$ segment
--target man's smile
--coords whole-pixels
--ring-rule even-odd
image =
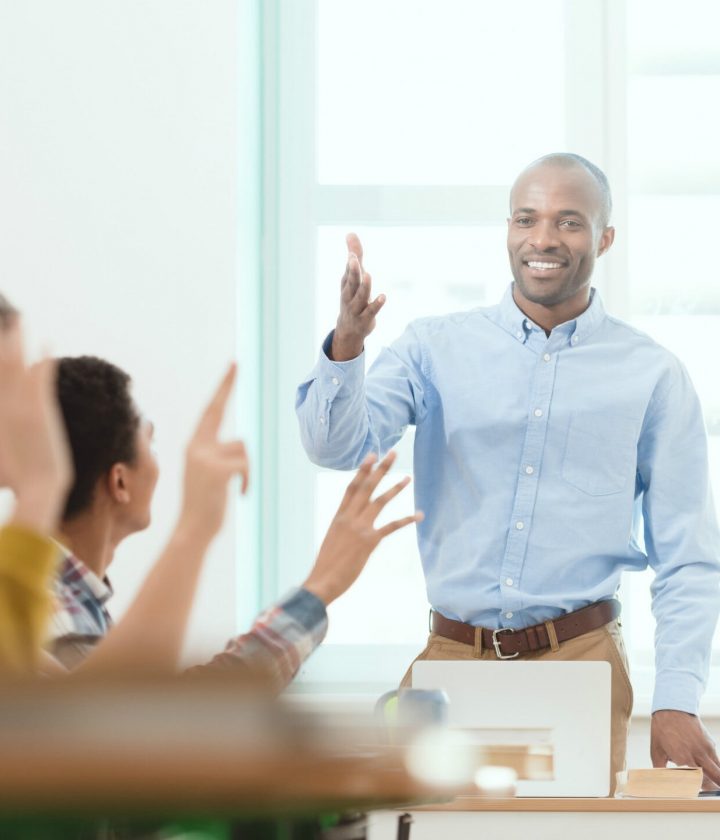
[[[531,277],[538,279],[542,278],[547,279],[554,277],[567,267],[567,261],[559,259],[557,257],[547,258],[533,258],[535,259],[524,258],[521,262]]]
[[[554,262],[534,261],[528,261],[526,264],[532,269],[540,270],[544,271],[556,269],[563,267],[561,263]]]

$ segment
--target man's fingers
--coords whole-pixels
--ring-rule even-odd
[[[238,366],[233,362],[229,367],[213,396],[202,414],[196,430],[195,436],[216,436],[222,422],[226,406],[235,381]]]
[[[359,238],[355,233],[351,232],[346,235],[346,242],[348,249],[348,251],[356,256],[360,265],[362,265],[363,255],[363,249]]]
[[[381,294],[373,301],[368,304],[365,311],[370,318],[374,318],[386,302],[386,298],[384,294]]]
[[[349,255],[346,269],[341,281],[341,304],[348,306],[352,301],[357,291],[361,284],[361,269],[355,255]]]
[[[376,531],[381,540],[383,539],[392,533],[411,524],[422,521],[424,518],[424,514],[422,511],[418,511],[414,514],[389,523]]]
[[[717,755],[707,755],[697,760],[697,765],[703,769],[705,779],[710,781],[715,786],[720,786],[720,764]]]
[[[364,272],[361,280],[350,303],[351,310],[354,314],[359,315],[364,314],[369,302],[372,288],[372,281],[371,277],[368,273]]]
[[[655,744],[651,743],[651,759],[653,767],[666,767],[668,760],[668,755],[661,747]]]

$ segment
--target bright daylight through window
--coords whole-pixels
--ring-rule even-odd
[[[277,584],[293,579],[298,554],[306,557],[317,547],[347,481],[347,474],[312,467],[302,453],[291,405],[293,390],[311,368],[322,340],[335,325],[347,230],[360,234],[375,293],[384,292],[389,299],[367,344],[368,362],[414,318],[496,303],[511,279],[505,246],[508,187],[529,160],[551,151],[575,151],[595,161],[608,172],[615,199],[616,244],[595,274],[608,311],[637,325],[674,351],[688,368],[701,397],[709,430],[716,497],[720,496],[720,386],[708,358],[711,338],[720,326],[720,286],[707,262],[708,245],[697,241],[720,198],[720,115],[713,105],[720,95],[719,7],[712,0],[584,2],[518,0],[511,4],[455,0],[299,0],[279,5],[272,81],[280,90],[273,125],[274,185],[276,326],[282,336],[277,369],[277,428],[267,443],[285,454],[275,468],[280,490],[277,520],[292,522],[301,542],[287,547],[277,535]],[[363,577],[332,614],[327,644],[308,665],[307,679],[391,680],[425,642],[428,606],[414,533],[404,532],[383,543]],[[621,595],[625,605],[624,624],[639,702],[650,693],[654,625],[649,609],[649,573],[626,575]],[[396,474],[412,472],[412,428],[401,441]],[[412,511],[413,500],[408,492],[388,507],[388,518]],[[707,697],[720,700],[720,680],[712,676]],[[717,25],[694,26],[701,19]]]

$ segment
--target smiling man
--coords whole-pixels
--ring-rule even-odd
[[[720,542],[709,485],[707,443],[699,401],[682,363],[647,336],[607,314],[591,282],[595,261],[613,245],[610,189],[599,168],[575,154],[552,154],[534,162],[522,172],[511,189],[507,244],[514,281],[499,305],[414,321],[397,341],[382,351],[366,378],[363,346],[385,301],[383,294],[373,300],[359,240],[351,234],[337,327],[325,340],[317,365],[298,391],[297,408],[304,447],[314,462],[332,468],[353,469],[369,451],[383,453],[396,444],[409,424],[416,425],[414,465],[417,504],[427,515],[417,534],[432,611],[432,632],[420,659],[487,659],[608,660],[612,669],[612,771],[623,768],[632,698],[615,597],[623,570],[654,569],[653,610],[657,623],[651,754],[656,766],[671,761],[702,766],[708,781],[720,784],[720,768],[715,750],[697,715],[719,608]]]

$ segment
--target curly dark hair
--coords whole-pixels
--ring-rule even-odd
[[[63,519],[67,521],[90,507],[98,480],[116,463],[133,463],[136,457],[136,434],[141,420],[130,394],[131,377],[115,365],[96,357],[82,356],[60,358],[57,368],[57,393],[72,452],[75,479],[66,502]]]

